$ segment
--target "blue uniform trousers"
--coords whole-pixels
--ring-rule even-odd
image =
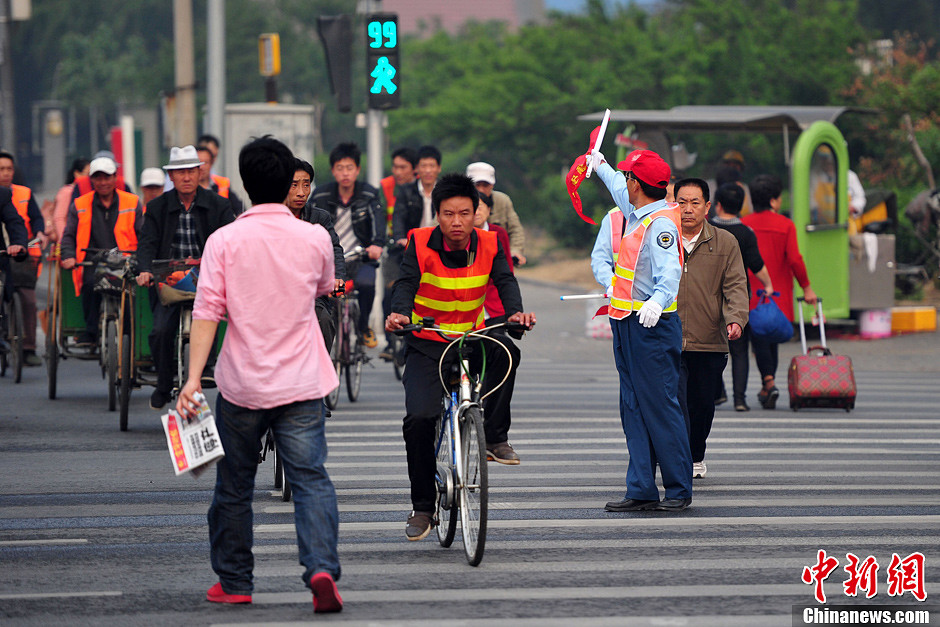
[[[627,498],[641,500],[660,500],[655,480],[655,466],[659,463],[667,500],[692,498],[692,467],[688,434],[677,396],[679,380],[682,335],[680,318],[674,313],[662,316],[656,326],[644,329],[635,313],[621,320],[612,320],[614,356],[620,379],[620,404],[621,418],[630,458],[626,476]]]

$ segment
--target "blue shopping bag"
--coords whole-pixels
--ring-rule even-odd
[[[766,341],[774,343],[780,343],[788,341],[793,335],[793,325],[782,311],[764,290],[758,290],[759,303],[749,314],[749,322],[752,334],[758,336]],[[774,292],[773,296],[780,296],[779,292]]]

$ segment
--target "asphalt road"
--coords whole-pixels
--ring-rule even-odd
[[[696,481],[693,507],[681,513],[604,513],[605,501],[622,498],[627,455],[617,409],[617,377],[608,342],[585,337],[585,305],[557,301],[564,288],[524,283],[524,298],[540,319],[537,329],[524,340],[510,438],[523,460],[518,468],[490,464],[491,520],[485,557],[479,568],[468,567],[459,544],[443,550],[433,538],[413,544],[404,539],[404,521],[410,507],[401,426],[404,396],[387,363],[366,368],[360,402],[350,403],[344,393],[328,427],[329,469],[340,499],[343,613],[315,618],[297,559],[291,507],[274,492],[271,463],[260,465],[255,497],[256,589],[252,607],[221,607],[204,601],[205,592],[216,580],[209,564],[205,516],[214,480],[173,476],[158,413],[148,409],[149,388],[134,392],[128,433],[119,433],[117,413],[106,411],[105,387],[95,364],[70,360],[60,366],[58,400],[48,401],[44,369],[27,369],[19,386],[0,378],[0,620],[8,625],[146,625],[297,624],[313,620],[353,624],[674,625],[790,625],[793,605],[813,604],[813,586],[800,582],[803,567],[815,565],[819,549],[840,561],[824,586],[829,604],[864,603],[916,606],[912,592],[889,596],[887,576],[892,555],[924,554],[927,605],[940,591],[934,565],[940,557],[939,334],[915,335],[870,342],[834,341],[835,352],[853,356],[860,393],[854,412],[767,410],[736,413],[726,405],[719,408],[707,450],[708,476]],[[866,601],[847,597],[842,589],[848,552],[878,560],[877,595]],[[792,342],[781,349],[781,370],[800,347]],[[759,381],[752,367],[751,406]]]

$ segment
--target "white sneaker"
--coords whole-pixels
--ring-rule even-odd
[[[707,471],[706,465],[703,460],[702,462],[693,462],[692,472],[693,478],[702,478],[706,475]]]

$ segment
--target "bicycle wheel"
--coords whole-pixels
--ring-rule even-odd
[[[438,492],[437,511],[437,524],[436,529],[439,542],[442,547],[450,547],[453,542],[459,517],[459,508],[455,494],[455,471],[453,459],[453,441],[449,431],[450,425],[449,421],[444,424],[447,431],[438,446],[436,475],[435,479]],[[440,440],[441,425],[444,420],[444,412],[438,420],[437,432]]]
[[[344,327],[343,313],[344,304],[342,299],[338,299],[334,307],[334,311],[336,326],[336,330],[333,342],[330,348],[330,356],[337,378],[337,387],[330,392],[324,397],[324,401],[328,409],[332,410],[336,408],[338,402],[342,371],[342,347],[348,340],[345,334]]]
[[[286,477],[284,473],[283,463],[282,462],[280,470],[282,478],[281,479],[282,484],[281,491],[282,489],[281,498],[283,502],[290,502],[292,497],[292,489],[289,482]]]
[[[339,344],[345,340],[342,337],[342,331],[338,327],[337,333],[330,351],[331,360],[337,376],[337,387],[330,392],[324,397],[324,401],[327,407],[331,410],[336,408],[338,401],[340,389],[340,383],[342,372],[342,362],[339,355]]]
[[[402,379],[405,368],[405,345],[403,339],[393,336],[395,338],[393,341],[393,366],[395,375],[397,380],[401,381]]]
[[[281,489],[283,485],[282,481],[283,479],[282,461],[278,455],[276,447],[273,440],[273,435],[269,430],[266,436],[265,445],[270,453],[274,469],[274,489]]]
[[[121,431],[127,431],[128,427],[129,404],[133,382],[133,357],[132,342],[130,334],[125,333],[122,338],[120,372],[119,389],[119,423]]]
[[[10,353],[11,357],[10,361],[15,384],[19,383],[22,378],[24,333],[24,318],[22,302],[20,294],[14,291],[12,299],[10,303],[10,341],[11,349]]]
[[[45,355],[48,385],[48,398],[53,401],[56,398],[57,390],[57,369],[59,357],[58,348],[58,322],[57,309],[54,305],[50,305],[47,309],[48,313],[47,318],[47,325],[45,343]]]
[[[118,370],[118,355],[116,321],[114,320],[109,320],[106,327],[107,365],[108,407],[108,411],[115,411],[117,404]]]
[[[360,335],[356,326],[359,316],[359,307],[357,301],[353,301],[350,305],[348,322],[349,328],[349,339],[346,345],[349,354],[346,363],[346,383],[348,399],[354,403],[358,398],[361,386],[362,365],[364,358],[364,349]]]
[[[485,440],[482,415],[478,407],[468,407],[460,422],[461,438],[462,476],[458,476],[459,502],[463,543],[467,559],[470,565],[477,566],[482,560],[485,544],[488,502],[488,483]]]

